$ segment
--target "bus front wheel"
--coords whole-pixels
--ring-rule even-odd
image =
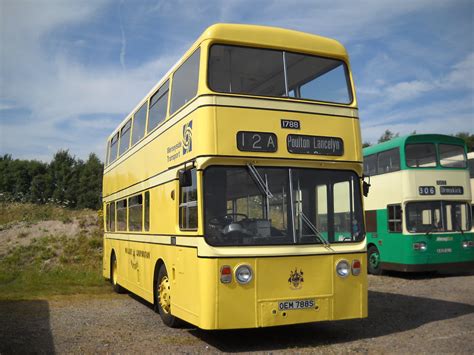
[[[118,280],[118,265],[117,260],[114,253],[113,252],[111,259],[111,269],[110,273],[111,273],[110,279],[114,290],[117,293],[123,293],[126,291],[119,285]]]
[[[373,245],[369,247],[367,259],[368,259],[368,273],[375,275],[381,275],[382,271],[380,263],[380,255],[379,251],[376,246]]]
[[[156,279],[155,290],[155,308],[158,312],[164,324],[168,326],[173,328],[179,326],[179,319],[175,317],[171,314],[171,297],[170,292],[171,282],[168,276],[167,271],[164,265],[161,265]]]

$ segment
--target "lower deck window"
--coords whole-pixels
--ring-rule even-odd
[[[143,197],[141,194],[136,196],[129,198],[129,231],[142,231],[143,206]]]
[[[184,187],[180,187],[179,223],[181,229],[190,229],[192,230],[197,229],[197,190],[196,169],[192,169],[191,172],[192,182],[191,186]]]
[[[388,205],[387,208],[388,230],[391,232],[398,232],[398,233],[402,232],[402,218],[401,205],[397,204],[395,205]]]
[[[356,174],[349,171],[255,167],[251,165],[247,167],[210,167],[204,171],[204,214],[206,241],[212,245],[278,245],[356,242],[364,238],[363,222],[359,180]]]
[[[116,211],[117,221],[117,231],[126,231],[127,229],[127,200],[125,199],[123,200],[117,201]]]

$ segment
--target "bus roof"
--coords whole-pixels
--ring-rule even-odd
[[[316,35],[298,31],[274,27],[254,25],[236,24],[214,24],[206,29],[192,47],[195,47],[205,40],[213,40],[221,42],[229,42],[234,44],[251,45],[257,45],[260,47],[266,47],[316,53],[323,55],[342,57],[347,58],[347,53],[343,45],[336,40]]]
[[[447,135],[437,134],[414,134],[395,138],[388,141],[371,146],[363,149],[363,155],[366,156],[388,150],[394,148],[403,146],[408,143],[443,143],[460,145],[464,146],[465,144],[464,140],[460,138]]]

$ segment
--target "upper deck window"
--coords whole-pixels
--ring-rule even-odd
[[[374,154],[364,157],[364,175],[369,176],[376,175],[377,173],[377,154]]]
[[[399,149],[395,148],[387,151],[382,152],[378,154],[378,162],[377,166],[378,174],[382,174],[400,170],[400,156]]]
[[[431,143],[424,143],[420,144],[407,144],[405,149],[406,157],[406,163],[408,167],[436,167],[436,154],[435,145]]]
[[[110,146],[109,153],[108,162],[109,164],[116,160],[117,159],[118,151],[118,147],[119,133],[117,132],[112,138],[110,142]]]
[[[351,93],[345,63],[339,60],[274,50],[222,45],[213,45],[210,50],[209,69],[209,85],[211,89],[218,92],[280,97],[290,97],[320,101],[347,104],[352,101]]]
[[[199,70],[200,49],[198,48],[177,70],[173,75],[171,93],[170,114],[172,114],[193,98],[197,93]]]
[[[129,148],[130,142],[130,141],[130,140],[131,118],[124,126],[121,130],[120,143],[119,154],[120,156],[124,154],[127,149]]]
[[[146,122],[147,106],[147,102],[145,102],[135,114],[134,116],[133,123],[132,144],[132,146],[136,143],[142,138],[144,137],[145,131]]]
[[[474,158],[472,158],[468,160],[469,164],[469,166],[470,178],[474,178]]]
[[[148,126],[148,132],[149,132],[159,125],[161,122],[165,120],[167,112],[167,108],[169,87],[169,80],[167,80],[151,98],[150,103],[149,117]]]
[[[466,157],[464,153],[464,147],[458,145],[444,144],[439,144],[440,163],[442,167],[457,168],[466,168]]]

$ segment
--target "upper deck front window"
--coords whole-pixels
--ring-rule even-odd
[[[461,168],[466,168],[466,163],[467,163],[465,154],[464,147],[458,145],[444,144],[439,144],[440,163],[442,167]]]
[[[209,67],[209,85],[211,89],[218,92],[280,97],[291,97],[311,100],[344,104],[350,104],[352,98],[346,66],[343,61],[327,58],[291,53],[283,51],[223,45],[213,45],[210,50]]]
[[[416,144],[407,144],[405,149],[406,155],[406,163],[408,167],[436,167],[436,152],[435,145],[431,143],[421,143]]]

